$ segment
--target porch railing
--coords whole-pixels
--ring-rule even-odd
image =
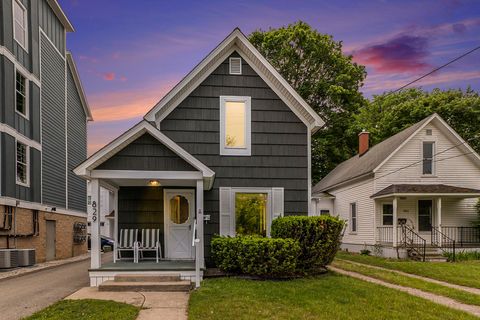
[[[464,227],[442,226],[441,229],[443,234],[452,239],[455,240],[457,247],[466,247],[474,245],[480,245],[480,227]]]
[[[406,248],[408,253],[410,257],[414,258],[418,258],[425,262],[426,244],[426,240],[418,234],[410,227],[406,225],[401,225],[401,235],[400,237],[401,241],[400,243]]]
[[[444,233],[439,228],[432,226],[431,233],[431,243],[441,249],[443,253],[447,254],[448,258],[452,261],[455,261],[456,247],[456,241]]]

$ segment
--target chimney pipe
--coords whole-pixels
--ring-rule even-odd
[[[358,134],[359,138],[359,156],[361,156],[367,152],[369,148],[369,132],[368,132],[364,130],[362,132]]]

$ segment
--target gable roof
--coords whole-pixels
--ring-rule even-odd
[[[71,52],[67,51],[66,58],[67,56],[67,63],[72,73],[73,79],[78,93],[88,121],[93,121],[92,113],[87,100],[86,95],[84,91],[82,83],[79,76],[77,68],[72,55]]]
[[[323,126],[324,122],[320,117],[304,100],[260,53],[250,42],[240,30],[236,28],[188,74],[168,93],[143,117],[148,121],[155,121],[159,127],[161,121],[174,109],[233,52],[237,51],[240,55],[254,70],[272,89],[282,100],[307,126],[310,130],[312,134]]]
[[[91,171],[112,157],[132,142],[134,141],[145,133],[148,133],[196,169],[201,172],[204,179],[205,189],[210,189],[213,184],[213,181],[216,173],[186,151],[148,122],[143,120],[125,132],[117,138],[92,155],[73,170],[75,174],[87,179],[91,176]]]
[[[396,134],[369,149],[365,154],[361,156],[357,155],[345,161],[340,164],[318,183],[312,188],[312,193],[316,193],[328,190],[340,184],[371,175],[388,160],[402,147],[419,131],[429,123],[435,119],[439,122],[454,139],[460,142],[459,146],[467,149],[469,154],[480,164],[480,156],[450,127],[438,114],[434,113],[428,117]]]

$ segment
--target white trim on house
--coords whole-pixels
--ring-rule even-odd
[[[11,63],[13,63],[15,68],[21,71],[21,72],[28,80],[34,82],[40,89],[41,85],[40,80],[34,74],[30,72],[22,65],[17,61],[15,56],[6,47],[2,46],[0,46],[0,55],[2,55],[8,59]]]
[[[43,34],[47,40],[53,47],[53,48],[59,55],[62,60],[65,60],[65,55],[64,57],[65,51],[64,53],[60,52],[60,51],[54,43],[49,37],[43,30],[40,26],[39,31],[40,31],[40,35]],[[41,52],[41,48],[40,46],[40,50]],[[41,38],[40,36],[39,38]]]
[[[64,27],[66,32],[73,32],[75,31],[73,26],[56,0],[46,0],[49,5],[56,16],[62,24]]]
[[[42,145],[38,142],[31,139],[23,135],[8,125],[3,123],[0,123],[0,132],[6,133],[7,134],[13,137],[17,140],[27,145],[40,151],[42,151]]]
[[[54,206],[27,201],[21,200],[15,198],[7,197],[0,197],[0,205],[5,205],[34,210],[38,210],[40,211],[47,212],[55,214],[61,214],[85,218],[88,216],[85,212],[69,209],[68,210]],[[57,210],[52,211],[53,207]]]
[[[463,198],[475,198],[480,197],[480,193],[389,193],[391,194],[382,195],[374,197],[371,198],[374,199],[379,199],[393,197],[419,197],[426,196],[431,197],[449,197],[456,198],[454,197]]]
[[[30,187],[30,167],[31,163],[30,158],[30,147],[22,142],[16,139],[15,140],[15,170],[16,184],[19,185],[26,187]],[[20,164],[24,165],[26,169],[26,182],[19,180],[18,173],[18,153],[17,155],[18,149],[18,144],[25,146],[25,152],[26,162],[24,163],[20,162]]]
[[[14,66],[14,105],[16,114],[17,114],[26,119],[29,120],[29,109],[30,105],[29,101],[30,95],[30,90],[29,86],[30,86],[29,80],[27,75],[25,75],[19,68],[18,70],[16,66]],[[19,73],[25,80],[24,87],[25,85],[25,93],[24,97],[25,101],[24,103],[25,113],[18,111],[17,106],[17,73]]]
[[[228,36],[205,58],[163,98],[146,114],[144,118],[149,121],[155,121],[158,128],[161,121],[187,96],[219,65],[234,51],[238,51],[241,57],[248,62],[251,66],[270,86],[290,108],[309,128],[312,134],[325,124],[317,113],[313,110],[275,69],[255,48],[238,28],[237,28]]]
[[[13,38],[15,42],[16,42],[28,53],[29,32],[28,31],[29,26],[28,21],[28,11],[27,9],[20,0],[12,0],[12,8]],[[23,15],[24,23],[22,27],[24,34],[24,44],[20,43],[20,42],[16,37],[15,26],[16,22],[15,13],[15,3],[17,3],[22,10],[23,11]]]
[[[87,159],[73,170],[75,174],[87,179],[91,177],[92,171],[101,164],[106,161],[129,144],[145,133],[149,133],[164,145],[196,169],[201,172],[205,185],[205,189],[208,190],[213,186],[213,181],[216,173],[202,163],[149,123],[145,121],[142,121],[112,141]],[[147,172],[153,173],[153,171],[130,171],[135,173],[135,177],[139,179],[139,174]],[[194,179],[198,179],[200,177],[196,175]],[[111,171],[123,171],[121,170],[108,170]],[[158,174],[162,174],[162,172],[157,171]],[[180,177],[177,174],[176,179]]]
[[[158,171],[136,170],[91,170],[89,178],[104,179],[160,179],[183,180],[195,180],[202,179],[203,176],[201,172],[195,171]]]
[[[84,90],[76,65],[71,52],[67,51],[66,55],[67,59],[68,66],[69,66],[73,76],[74,83],[77,89],[77,91],[80,97],[81,102],[87,117],[87,121],[93,121],[91,110],[88,103],[87,97]]]
[[[245,96],[220,96],[220,155],[239,156],[251,156],[251,97]],[[245,107],[244,137],[245,145],[244,147],[228,147],[226,140],[226,102],[243,102]]]

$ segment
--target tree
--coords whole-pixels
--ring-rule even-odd
[[[280,73],[302,97],[323,119],[326,123],[325,127],[312,138],[312,177],[314,182],[318,181],[334,168],[337,164],[355,154],[357,142],[355,135],[348,130],[354,120],[354,115],[365,102],[364,98],[359,90],[366,76],[365,68],[353,62],[351,56],[344,55],[342,51],[342,42],[333,41],[332,36],[320,33],[302,21],[279,28],[266,31],[258,30],[253,32],[248,38],[252,43]]]
[[[372,144],[376,144],[436,112],[465,140],[478,152],[480,152],[480,95],[469,88],[465,90],[457,89],[443,90],[437,89],[427,92],[421,89],[413,88],[395,93],[386,93],[375,96],[365,107],[361,109],[350,129],[351,134],[359,132],[363,129],[369,130]]]

